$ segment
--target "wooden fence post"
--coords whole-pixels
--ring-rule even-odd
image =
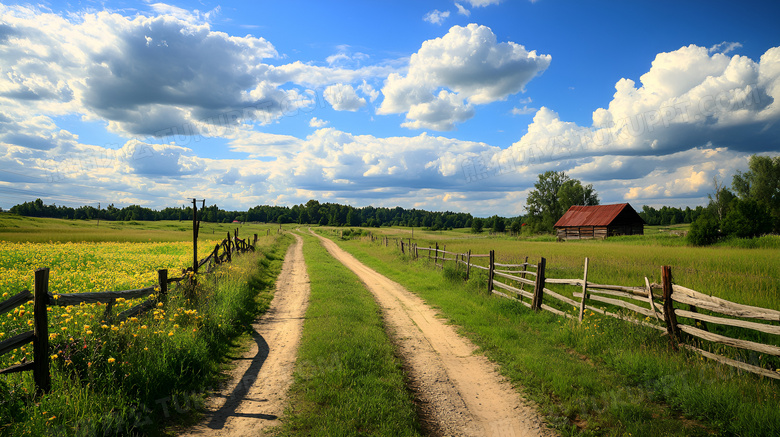
[[[658,312],[656,309],[655,304],[653,300],[653,297],[652,288],[647,277],[645,277],[645,282],[648,295],[648,298],[650,309],[653,313],[657,321],[658,320],[659,320]]]
[[[585,306],[585,302],[587,298],[587,284],[588,270],[589,258],[585,257],[584,271],[582,293],[582,298],[580,303],[579,314],[579,321],[582,322],[583,320]]]
[[[158,275],[158,281],[159,287],[158,300],[163,301],[167,300],[167,287],[168,269],[161,269],[157,271]]]
[[[435,247],[436,251],[435,253],[434,262],[435,266],[437,266],[438,258],[438,252],[439,248],[438,243],[435,243]]]
[[[470,272],[470,266],[471,250],[469,249],[467,253],[466,266],[466,280],[470,279],[469,278]]]
[[[192,268],[194,273],[197,273],[198,260],[197,256],[197,241],[198,237],[199,225],[197,219],[197,204],[196,199],[193,198],[192,202],[193,204],[193,257],[193,264]]]
[[[253,245],[256,245],[256,243],[258,239],[258,236],[255,232],[254,236]]]
[[[400,245],[401,253],[404,254],[405,254],[404,245],[403,239],[402,241],[401,239]]]
[[[35,271],[34,296],[34,340],[33,344],[34,354],[33,353],[34,362],[33,373],[36,386],[36,390],[38,394],[47,393],[51,390],[51,380],[49,370],[49,363],[50,359],[49,352],[48,313],[47,309],[48,301],[48,292],[49,268],[40,268]]]
[[[537,275],[535,284],[534,293],[532,304],[532,309],[539,311],[543,302],[543,291],[545,283],[545,268],[546,260],[542,257],[539,262],[537,270]]]
[[[674,312],[674,307],[672,297],[673,292],[671,268],[670,266],[662,266],[662,280],[664,304],[664,317],[668,333],[672,342],[673,347],[677,350],[677,342],[679,342],[679,335],[676,316]]]
[[[443,269],[446,259],[446,245],[444,245],[442,250],[443,250],[442,263],[442,267]]]
[[[524,265],[523,263],[521,278],[525,280],[527,276],[525,272],[527,271],[528,265],[528,256],[526,256],[524,260]],[[520,289],[524,291],[524,285],[525,285],[522,281],[520,284]],[[518,297],[522,300],[522,294]]]
[[[490,250],[489,255],[488,281],[488,293],[492,293],[493,287],[493,283],[495,264],[494,266],[495,261],[494,256],[494,250]]]
[[[107,302],[106,307],[103,313],[102,318],[106,323],[110,323],[112,318],[112,312],[113,304],[114,306],[116,299],[112,299]]]

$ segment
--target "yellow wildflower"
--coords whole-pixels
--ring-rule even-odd
[[[107,360],[109,364],[112,364],[116,362],[115,358],[111,357],[112,358],[108,358],[108,360]]]

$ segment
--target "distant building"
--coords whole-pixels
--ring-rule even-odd
[[[587,206],[572,206],[554,225],[558,240],[581,239],[604,239],[610,236],[623,235],[643,235],[644,221],[634,209],[627,203],[622,204]]]

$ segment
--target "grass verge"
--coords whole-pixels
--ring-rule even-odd
[[[191,417],[199,408],[208,390],[219,382],[223,358],[236,339],[248,329],[256,316],[267,309],[273,294],[273,284],[280,269],[285,250],[292,240],[289,236],[266,240],[266,246],[258,246],[258,253],[237,257],[232,264],[223,265],[212,275],[202,276],[196,296],[191,300],[184,298],[182,293],[171,291],[168,300],[154,311],[116,326],[101,320],[90,327],[88,339],[69,339],[64,335],[52,343],[52,391],[45,396],[34,397],[31,371],[0,378],[0,435],[71,436],[161,434],[166,424]]]
[[[482,350],[492,360],[498,363],[503,374],[525,391],[540,407],[549,424],[565,435],[622,435],[645,436],[672,435],[730,435],[753,436],[780,435],[780,418],[778,384],[740,373],[733,369],[702,361],[695,355],[670,350],[667,340],[658,336],[657,332],[619,321],[589,314],[584,324],[566,321],[548,312],[536,313],[517,303],[487,294],[484,277],[475,276],[465,283],[459,271],[445,269],[443,274],[423,261],[412,262],[391,248],[381,248],[362,241],[337,241],[337,243],[368,265],[413,291],[439,310]]]
[[[294,375],[294,382],[290,390],[290,406],[282,419],[283,425],[276,431],[279,436],[419,436],[419,428],[412,396],[406,389],[400,362],[394,354],[394,349],[384,330],[379,307],[357,277],[329,254],[313,236],[305,235],[304,251],[311,285],[311,295]]]

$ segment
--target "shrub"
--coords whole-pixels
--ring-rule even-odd
[[[719,236],[718,222],[715,218],[708,214],[701,214],[692,224],[688,236],[689,243],[696,246],[701,246],[710,245],[714,243],[718,240]]]

